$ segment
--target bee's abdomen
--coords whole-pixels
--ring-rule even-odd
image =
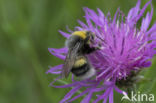
[[[74,75],[79,76],[81,76],[85,74],[89,69],[90,68],[88,64],[86,64],[88,63],[84,64],[78,67],[73,67],[71,71]]]

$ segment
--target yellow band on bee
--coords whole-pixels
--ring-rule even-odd
[[[74,65],[74,67],[79,67],[87,63],[86,59],[82,58],[78,60],[77,60]]]
[[[81,38],[85,39],[87,35],[86,36],[86,31],[76,31],[71,35],[76,35],[81,37]]]

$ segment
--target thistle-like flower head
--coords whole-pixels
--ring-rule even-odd
[[[144,7],[140,9],[141,0],[138,0],[136,6],[130,10],[126,17],[118,8],[112,20],[110,16],[110,12],[106,17],[100,9],[97,9],[97,13],[92,10],[88,8],[84,8],[85,14],[86,24],[79,20],[80,26],[75,27],[75,30],[85,30],[93,32],[95,35],[95,44],[93,45],[98,45],[98,43],[101,43],[103,49],[95,51],[95,52],[88,55],[87,56],[89,60],[94,67],[96,69],[97,73],[94,79],[90,79],[79,81],[75,81],[72,77],[72,82],[73,83],[61,86],[57,86],[51,85],[57,88],[63,88],[72,87],[71,91],[65,95],[65,97],[59,102],[62,103],[71,102],[85,94],[87,95],[84,98],[81,103],[89,103],[93,94],[97,92],[103,91],[103,94],[95,95],[98,97],[92,103],[96,103],[102,100],[106,103],[109,97],[109,103],[113,103],[113,89],[120,93],[125,93],[116,86],[116,82],[125,79],[130,75],[132,71],[139,71],[146,67],[150,67],[151,63],[151,60],[156,53],[156,23],[150,29],[149,27],[152,17],[153,13],[153,9],[151,1],[147,2]],[[65,54],[67,53],[68,49],[65,47],[60,49],[49,48],[50,53],[55,56],[61,59],[65,60]],[[63,64],[56,66],[51,68],[47,73],[60,74]],[[151,5],[151,11],[147,12],[146,16],[142,20],[141,25],[138,29],[136,25],[138,21],[143,16],[144,12],[148,5]],[[60,32],[64,37],[68,38],[72,32],[69,30],[70,33],[66,33],[61,31]],[[81,89],[81,88],[85,88],[78,96],[72,97],[77,91]]]

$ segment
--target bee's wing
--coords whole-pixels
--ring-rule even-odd
[[[64,77],[62,78],[67,77],[68,77],[69,74],[71,69],[72,69],[73,66],[75,62],[75,60],[78,54],[77,53],[80,47],[81,47],[81,43],[79,42],[78,41],[74,47],[69,49],[65,60],[64,63],[63,69],[62,70],[61,77]]]

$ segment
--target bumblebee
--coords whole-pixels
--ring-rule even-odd
[[[92,32],[88,31],[76,31],[74,32],[73,32],[71,36],[67,39],[65,44],[68,48],[68,52],[66,56],[66,58],[64,62],[64,65],[62,70],[61,77],[68,77],[69,73],[72,72],[75,76],[84,78],[88,78],[94,75],[95,73],[95,69],[92,67],[87,58],[85,55],[93,52],[99,49],[101,47],[92,47],[90,46],[94,41],[95,36],[94,35]]]

